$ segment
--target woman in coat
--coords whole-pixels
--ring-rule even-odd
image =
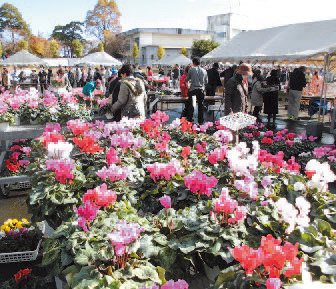
[[[260,113],[262,109],[263,103],[263,93],[268,92],[270,88],[267,88],[263,87],[262,82],[263,81],[260,70],[256,70],[254,74],[252,84],[251,102],[252,108],[254,105],[253,116],[257,117],[257,122],[261,122]]]
[[[280,89],[281,89],[279,80],[277,76],[277,72],[276,70],[272,70],[270,75],[266,80],[266,84],[271,87],[271,91],[265,93],[264,96],[264,113],[268,115],[268,126],[271,126],[270,122],[272,117],[273,119],[272,127],[275,128],[275,124],[276,116],[278,113],[278,94]]]
[[[119,110],[121,110],[121,116],[131,118],[139,118],[143,120],[145,119],[145,105],[147,98],[144,82],[140,79],[133,76],[133,69],[129,64],[125,64],[120,70],[120,74],[122,78],[119,94],[117,100],[112,106],[111,112],[114,114]]]
[[[190,67],[189,65],[185,67],[184,72],[184,73],[181,78],[180,83],[181,96],[183,97],[187,97],[188,95],[188,86],[186,82],[186,79],[188,75],[188,72]]]

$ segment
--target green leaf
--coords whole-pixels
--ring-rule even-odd
[[[322,233],[322,235],[330,237],[332,236],[332,231],[331,227],[329,223],[323,220],[319,219],[317,221],[317,227],[320,233]]]
[[[45,266],[49,265],[55,262],[59,257],[60,249],[58,248],[54,248],[49,251],[47,251],[43,257],[42,264]]]
[[[88,265],[89,261],[89,259],[87,255],[86,256],[85,252],[83,252],[81,253],[77,255],[76,254],[75,261],[76,263],[83,266]]]
[[[157,268],[157,271],[160,279],[162,283],[161,284],[163,285],[167,283],[166,279],[165,278],[165,274],[166,270],[163,268],[159,266],[155,267]]]
[[[231,272],[221,273],[220,273],[217,279],[215,284],[216,286],[220,286],[222,284],[226,282],[229,282],[235,280],[236,274],[234,271],[229,271]]]
[[[67,254],[67,252],[63,250],[61,254],[61,258],[62,266],[65,266],[63,267],[67,266],[73,262],[73,257],[71,255]]]
[[[137,277],[142,280],[148,280],[148,279],[159,284],[161,283],[161,281],[156,270],[154,268],[147,266],[142,266],[133,270],[133,274]]]

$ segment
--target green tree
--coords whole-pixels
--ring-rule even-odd
[[[104,52],[104,46],[103,42],[100,42],[98,45],[98,52]]]
[[[187,57],[189,56],[188,50],[184,47],[182,47],[180,51],[180,55],[181,54]]]
[[[194,40],[192,47],[192,56],[195,57],[202,57],[213,50],[214,49],[220,45],[215,41],[213,40]]]
[[[82,53],[83,47],[82,43],[77,39],[75,39],[72,43],[72,48],[74,52],[77,57],[78,58],[82,57]]]
[[[157,55],[157,57],[161,60],[163,57],[165,53],[165,50],[161,44],[158,48]]]
[[[104,41],[104,36],[106,32],[111,32],[109,33],[117,34],[121,32],[120,18],[121,14],[115,1],[116,0],[98,0],[98,2],[95,6],[93,10],[89,10],[86,17],[85,24],[88,31],[91,35],[95,37],[100,41]]]
[[[14,6],[10,4],[6,3],[4,3],[0,8],[0,32],[8,31],[11,32],[12,43],[16,42],[15,41],[15,35],[16,33],[22,36],[30,36],[31,32],[28,25],[27,25],[18,9]]]
[[[68,54],[68,55],[72,57],[73,52],[74,52],[72,48],[72,44],[75,39],[78,39],[80,42],[85,43],[85,41],[82,35],[83,33],[83,22],[74,21],[62,26],[60,25],[55,27],[52,34],[52,38],[62,43],[66,49]]]
[[[59,47],[58,42],[54,39],[52,39],[49,45],[49,48],[53,58],[57,58],[58,57],[58,53]]]
[[[29,44],[27,40],[23,40],[19,42],[18,45],[18,46],[20,50],[24,50],[28,51],[29,48]]]
[[[134,59],[134,63],[136,59],[139,55],[139,50],[138,46],[136,42],[133,43],[132,54],[132,58]]]

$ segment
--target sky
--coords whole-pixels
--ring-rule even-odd
[[[259,29],[295,23],[334,19],[336,5],[334,0],[242,0],[124,0],[116,0],[122,14],[121,19],[121,23],[124,32],[134,28],[185,28],[206,30],[207,16],[233,12],[242,15],[245,22],[241,28],[248,29]],[[87,11],[93,8],[98,0],[0,0],[0,5],[6,2],[12,4],[17,7],[32,30],[34,34],[42,33],[46,37],[50,36],[53,29],[56,25],[64,25],[72,21],[84,21]],[[330,7],[331,3],[335,7]]]

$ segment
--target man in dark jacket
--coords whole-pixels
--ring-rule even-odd
[[[234,64],[231,68],[231,66],[224,70],[220,75],[220,77],[224,77],[224,86],[226,86],[226,82],[227,83],[229,79],[233,77],[235,72],[237,68],[236,64],[235,66]]]
[[[38,74],[38,81],[40,85],[42,95],[44,92],[47,88],[47,74],[44,69],[44,67],[42,64],[40,67],[40,72]]]
[[[118,72],[118,76],[112,80],[111,81],[109,84],[108,93],[109,94],[112,105],[116,102],[117,102],[120,89],[121,81],[121,76],[120,72]],[[119,122],[121,119],[121,110],[117,111],[113,114],[113,121]]]
[[[288,117],[294,119],[295,121],[298,117],[303,88],[307,85],[305,74],[306,70],[307,69],[303,66],[297,69],[294,69],[293,73],[290,76],[289,85],[288,106]]]
[[[72,67],[69,67],[68,78],[70,84],[72,88],[74,87],[75,83],[75,76],[73,70],[72,72]]]
[[[172,76],[174,88],[177,88],[178,81],[180,78],[180,71],[178,63],[177,65],[176,63],[175,67],[172,72]]]
[[[218,86],[222,86],[221,79],[220,81],[220,76],[218,71],[219,67],[218,63],[214,63],[212,68],[208,70],[207,69],[208,83],[206,89],[206,95],[209,96],[215,96],[216,90]]]
[[[248,76],[252,74],[251,65],[244,63],[240,64],[238,69],[233,77],[229,79],[225,87],[225,115],[233,114],[234,113],[241,112],[245,113],[247,107],[248,85]]]

